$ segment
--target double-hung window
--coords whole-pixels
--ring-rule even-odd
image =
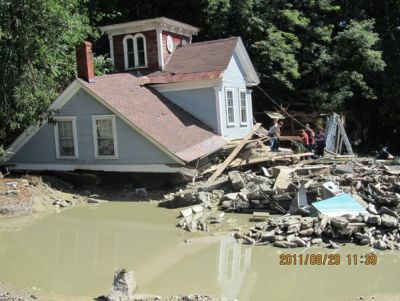
[[[246,90],[239,90],[240,102],[240,119],[241,125],[247,125],[247,118],[248,120],[247,113],[247,97]]]
[[[92,116],[93,135],[94,139],[95,157],[99,159],[117,159],[118,157],[116,128],[114,115],[103,115],[99,116]]]
[[[75,117],[55,117],[55,124],[54,129],[55,137],[56,155],[58,159],[74,159],[78,158],[78,152],[76,132],[76,124]]]
[[[234,98],[233,89],[227,88],[225,92],[226,111],[227,117],[227,122],[228,126],[233,126],[235,122],[234,109]]]
[[[125,69],[129,69],[145,67],[147,66],[147,54],[146,39],[144,35],[139,33],[134,36],[130,35],[125,36],[123,40],[124,55],[124,59]]]

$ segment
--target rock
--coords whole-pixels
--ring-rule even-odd
[[[348,220],[346,218],[342,217],[332,217],[330,221],[331,226],[335,229],[342,229],[346,228],[348,224]]]
[[[302,217],[301,224],[301,229],[307,229],[313,227],[315,219],[311,217],[304,217],[303,219]]]
[[[379,214],[378,213],[374,204],[370,203],[369,203],[367,208],[366,209],[369,213],[377,215],[375,214]]]
[[[198,205],[191,207],[191,208],[194,214],[196,214],[204,212],[204,207],[200,205]]]
[[[387,245],[383,240],[377,240],[373,243],[373,247],[380,250],[386,250],[388,246]]]
[[[312,240],[311,238],[311,243],[312,245],[321,244],[323,242],[322,238],[313,238]]]
[[[293,242],[285,241],[276,241],[274,244],[275,247],[284,248],[296,248],[297,246],[297,244]]]
[[[270,232],[266,232],[261,235],[261,237],[262,241],[271,242],[275,242],[276,240],[275,231],[268,231]]]
[[[248,202],[240,201],[237,206],[238,206],[238,208],[242,209],[246,209],[250,207],[249,203]]]
[[[383,214],[381,217],[381,223],[382,225],[387,227],[392,228],[396,227],[398,224],[398,219],[395,217],[391,216],[387,214]]]
[[[233,201],[227,200],[225,201],[223,201],[221,205],[221,207],[224,211],[225,210],[233,208]]]
[[[245,185],[244,181],[242,177],[239,173],[238,171],[232,171],[228,173],[229,178],[231,182],[232,186],[235,191],[240,191],[243,187],[244,189]]]
[[[339,249],[340,248],[339,245],[334,242],[335,241],[329,240],[330,246],[334,249]]]
[[[17,182],[7,182],[6,185],[12,188],[17,188],[18,184]]]
[[[86,202],[92,204],[98,204],[99,202],[100,201],[93,198],[88,198]]]
[[[310,236],[314,234],[314,229],[312,228],[306,228],[308,229],[301,230],[299,233],[299,235],[304,236]]]
[[[110,293],[107,297],[107,301],[129,301],[133,299],[133,296],[136,290],[136,280],[134,271],[129,271],[129,272],[124,269],[118,269],[114,274],[114,279],[112,288]]]
[[[7,192],[6,190],[6,195],[9,196],[18,196],[20,191],[18,190],[8,190]]]
[[[302,239],[298,237],[295,237],[290,241],[293,242],[299,247],[306,247],[307,245],[307,243]]]
[[[381,217],[378,215],[371,215],[367,217],[367,221],[366,222],[370,225],[380,225],[381,223]]]
[[[229,193],[224,195],[224,199],[232,201],[236,200],[238,196],[238,193],[236,192],[234,193]]]
[[[300,223],[298,222],[296,223],[290,224],[288,227],[287,232],[288,234],[295,233],[299,232],[300,230]]]
[[[370,243],[370,239],[368,238],[362,238],[359,242],[360,245],[368,245]]]
[[[316,235],[321,235],[329,221],[329,217],[326,215],[320,215],[319,220],[315,225],[314,230]]]
[[[188,208],[181,210],[180,213],[182,217],[186,218],[192,216],[193,213],[192,208]]]
[[[384,206],[382,206],[379,211],[379,213],[380,215],[387,214],[394,217],[398,217],[398,214],[394,211]]]

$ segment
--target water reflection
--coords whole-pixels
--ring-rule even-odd
[[[242,248],[233,237],[224,237],[220,243],[220,249],[218,271],[218,283],[221,289],[221,296],[228,299],[233,299],[237,298],[245,279],[246,271],[250,267],[251,257],[251,248]]]

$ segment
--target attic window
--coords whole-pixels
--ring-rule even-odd
[[[125,69],[130,69],[147,67],[147,52],[146,39],[144,35],[139,33],[134,36],[130,35],[125,36],[123,40],[124,55],[124,59]]]

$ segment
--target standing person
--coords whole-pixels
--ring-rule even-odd
[[[309,147],[309,138],[307,134],[303,128],[300,133],[300,137],[302,142],[302,144],[308,151]]]
[[[326,137],[324,129],[320,128],[317,135],[316,140],[316,151],[318,158],[322,158],[324,155],[324,149],[326,145]]]
[[[306,122],[305,131],[308,136],[309,142],[308,151],[312,153],[315,145],[315,132],[310,128],[310,124]]]
[[[270,137],[270,145],[271,151],[277,151],[279,150],[279,146],[280,128],[277,119],[274,119],[274,123],[270,128],[268,133]]]

